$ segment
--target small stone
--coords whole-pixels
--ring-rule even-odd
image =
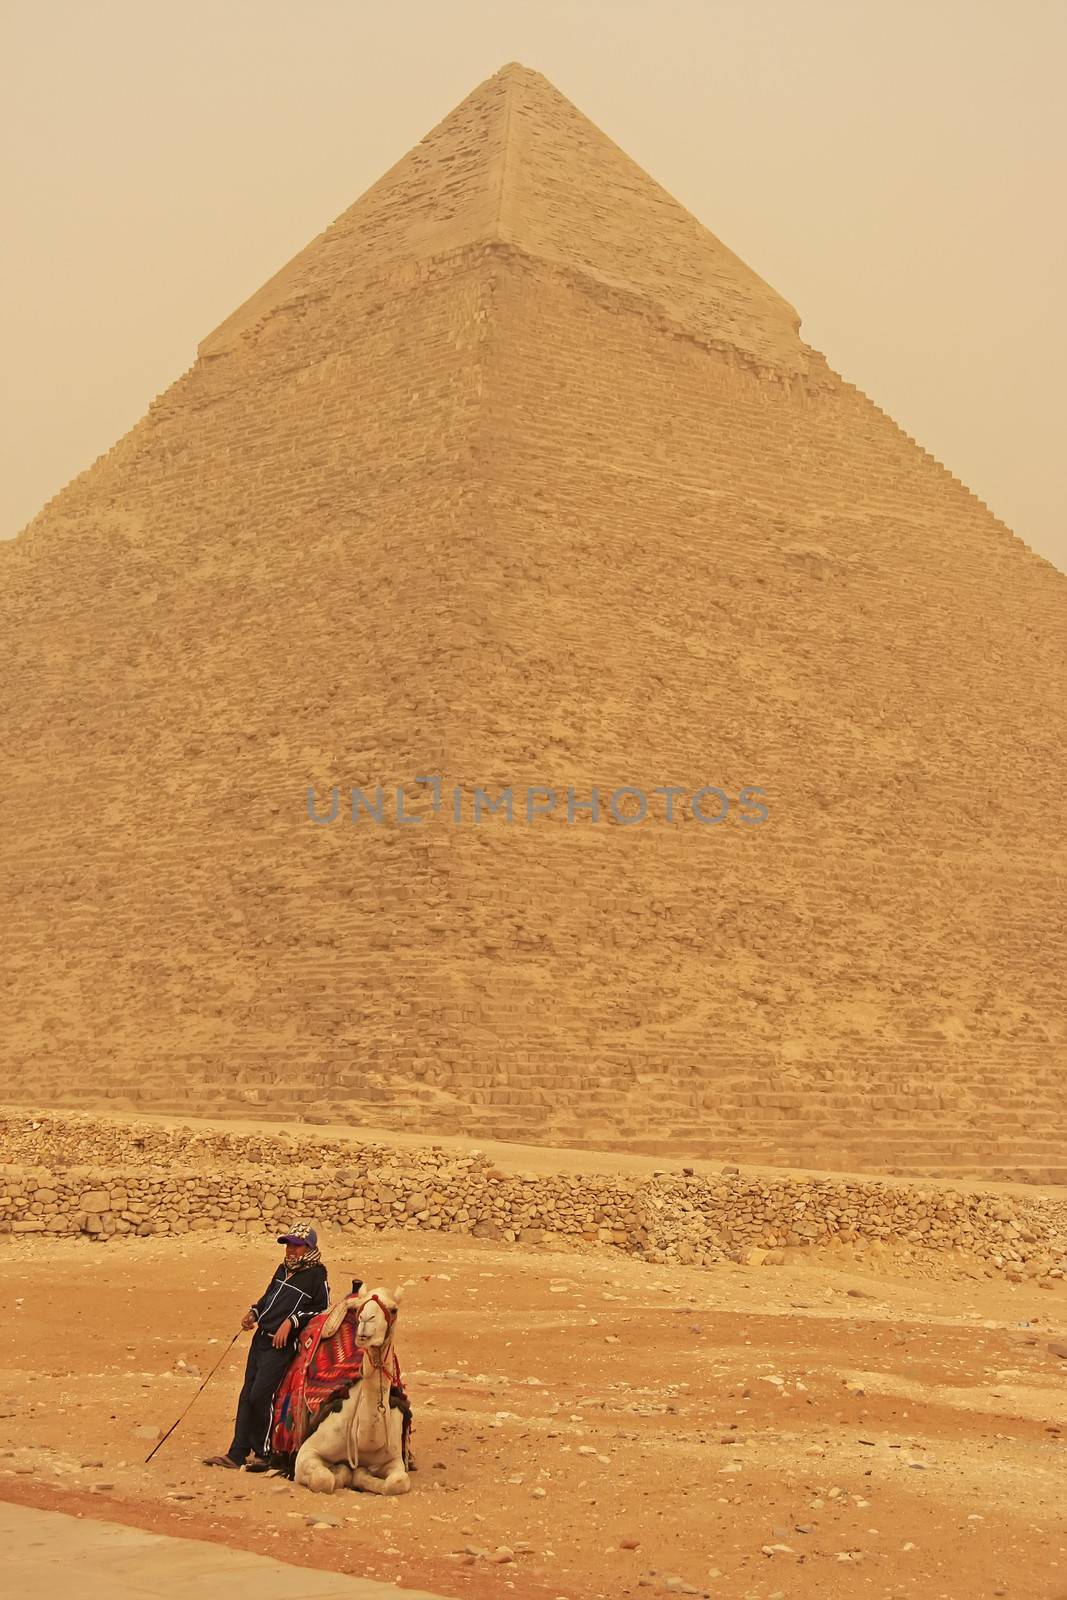
[[[639,1548],[640,1541],[632,1538],[626,1538],[620,1541],[619,1548],[625,1550],[635,1550]]]

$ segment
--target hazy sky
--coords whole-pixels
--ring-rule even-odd
[[[194,359],[196,342],[359,195],[480,81],[511,59],[540,71],[800,311],[803,336],[993,508],[1033,548],[1067,571],[1067,475],[1064,464],[1067,286],[1067,0],[546,0],[47,0],[2,0],[5,265],[0,536],[16,533],[45,501],[114,442]]]

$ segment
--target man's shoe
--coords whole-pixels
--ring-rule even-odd
[[[241,1464],[227,1455],[217,1455],[212,1457],[204,1459],[204,1464],[208,1466],[216,1466],[234,1470],[239,1470]]]
[[[261,1458],[257,1457],[246,1464],[244,1470],[251,1473],[264,1473],[269,1471],[271,1467],[269,1459]]]

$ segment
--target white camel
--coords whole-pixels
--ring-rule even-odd
[[[338,1307],[338,1326],[345,1312],[354,1308],[357,1315],[357,1341],[363,1350],[361,1377],[352,1386],[340,1409],[327,1415],[299,1449],[294,1466],[294,1481],[318,1493],[332,1493],[339,1488],[352,1488],[382,1495],[406,1494],[411,1487],[403,1452],[403,1418],[400,1410],[390,1406],[392,1355],[400,1291],[392,1295],[382,1288],[362,1291]]]

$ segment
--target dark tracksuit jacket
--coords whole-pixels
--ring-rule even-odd
[[[262,1296],[250,1309],[257,1325],[250,1344],[243,1385],[238,1403],[234,1437],[228,1452],[232,1460],[243,1462],[251,1451],[260,1457],[268,1456],[273,1398],[282,1377],[297,1351],[300,1332],[311,1317],[328,1308],[329,1288],[325,1266],[320,1262],[301,1267],[287,1277],[283,1263],[278,1267]],[[286,1344],[278,1350],[272,1346],[272,1337],[287,1319],[291,1319],[292,1327]]]

